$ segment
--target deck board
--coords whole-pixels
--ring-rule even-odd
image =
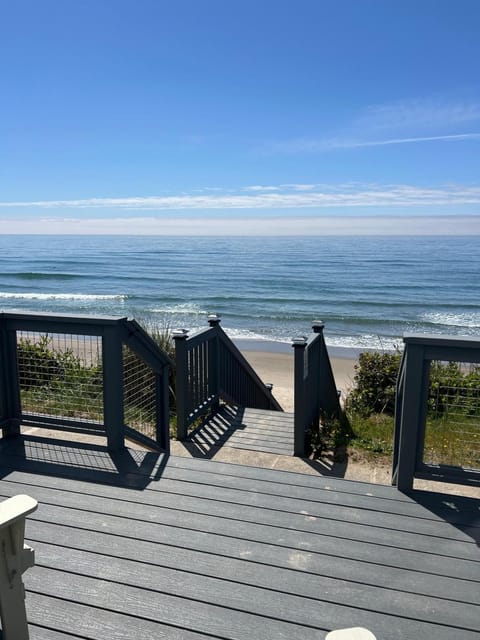
[[[36,566],[25,574],[28,613],[32,640],[155,638],[195,640],[217,638],[236,640],[291,638],[321,640],[331,628],[361,625],[371,629],[379,640],[425,638],[474,640],[480,632],[480,556],[477,544],[479,501],[416,491],[407,497],[393,489],[338,479],[195,460],[132,452],[112,456],[99,447],[27,438],[4,445],[0,496],[28,493],[40,501],[39,509],[27,520],[26,538],[36,551]]]
[[[219,412],[208,418],[189,435],[188,442],[197,447],[201,451],[205,453],[223,446],[282,455],[293,455],[294,447],[294,417],[292,413],[236,407],[222,406]]]

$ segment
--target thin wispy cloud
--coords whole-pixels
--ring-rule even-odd
[[[265,187],[261,191],[259,185],[253,185],[253,192],[245,195],[246,186],[235,193],[214,192],[169,195],[165,196],[106,197],[98,197],[81,199],[43,200],[8,202],[0,202],[0,209],[29,209],[64,210],[87,209],[142,210],[187,210],[284,209],[366,207],[398,207],[460,205],[480,205],[480,186],[447,185],[442,187],[421,187],[409,185],[361,185],[353,183],[341,185],[309,185],[292,185],[288,188],[282,184],[272,190],[273,185]]]
[[[265,143],[259,151],[268,154],[323,153],[336,150],[370,147],[382,147],[394,145],[443,142],[454,143],[473,141],[480,141],[480,130],[471,123],[480,122],[480,103],[471,103],[424,100],[407,100],[399,102],[370,106],[329,136],[306,136]],[[468,124],[470,129],[478,129],[468,131],[462,130]]]
[[[480,141],[480,132],[473,132],[469,133],[430,136],[422,136],[369,140],[347,139],[330,139],[326,140],[304,139],[297,139],[274,144],[270,146],[270,152],[296,153],[301,152],[320,152],[338,149],[352,149],[357,148],[407,144],[427,142],[456,142],[472,140],[473,141]]]
[[[455,102],[438,99],[412,99],[370,106],[354,121],[353,126],[366,127],[370,130],[389,129],[411,129],[420,127],[430,129],[434,127],[448,127],[480,120],[480,104],[476,102]]]
[[[248,186],[244,188],[245,191],[260,192],[273,191],[277,191],[281,188],[277,186],[268,185],[264,186],[260,185],[255,185],[251,186]]]

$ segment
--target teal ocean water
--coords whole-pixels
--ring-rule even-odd
[[[312,319],[325,320],[327,343],[333,346],[355,348],[390,348],[399,343],[404,332],[417,332],[480,336],[480,239],[476,237],[403,237],[199,238],[120,236],[4,236],[0,238],[0,309],[148,317],[174,328],[194,329],[205,326],[207,313],[217,312],[222,315],[222,325],[232,337],[287,342],[294,337],[308,333]]]

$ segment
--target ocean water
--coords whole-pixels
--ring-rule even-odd
[[[308,334],[312,320],[321,319],[326,323],[325,335],[328,344],[336,347],[389,349],[400,343],[404,332],[480,336],[480,237],[281,237],[208,238],[97,236],[54,236],[0,236],[0,309],[62,313],[116,315],[152,319],[164,327],[196,329],[205,326],[207,313],[221,313],[223,328],[234,338],[288,342],[295,337]]]

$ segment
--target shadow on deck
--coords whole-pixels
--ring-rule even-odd
[[[239,407],[224,405],[214,415],[208,417],[190,433],[184,444],[192,456],[210,458],[223,446],[239,449],[268,453],[292,456],[294,449],[294,415],[290,413]]]
[[[326,477],[266,469],[131,450],[113,455],[100,446],[28,436],[1,443],[1,499],[24,492],[39,500],[39,508],[27,521],[27,541],[36,551],[36,566],[25,574],[31,640],[163,638],[167,640],[278,640],[322,640],[331,628],[366,626],[381,640],[420,638],[476,640],[480,631],[480,600],[479,501],[471,498],[416,491],[406,495],[391,487]]]
[[[29,473],[74,478],[81,481],[120,486],[133,489],[144,489],[154,480],[159,480],[168,458],[164,453],[135,449],[126,449],[116,452],[108,451],[106,447],[101,445],[30,435],[25,435],[20,437],[3,439],[0,446],[0,478],[8,475],[13,469]]]

